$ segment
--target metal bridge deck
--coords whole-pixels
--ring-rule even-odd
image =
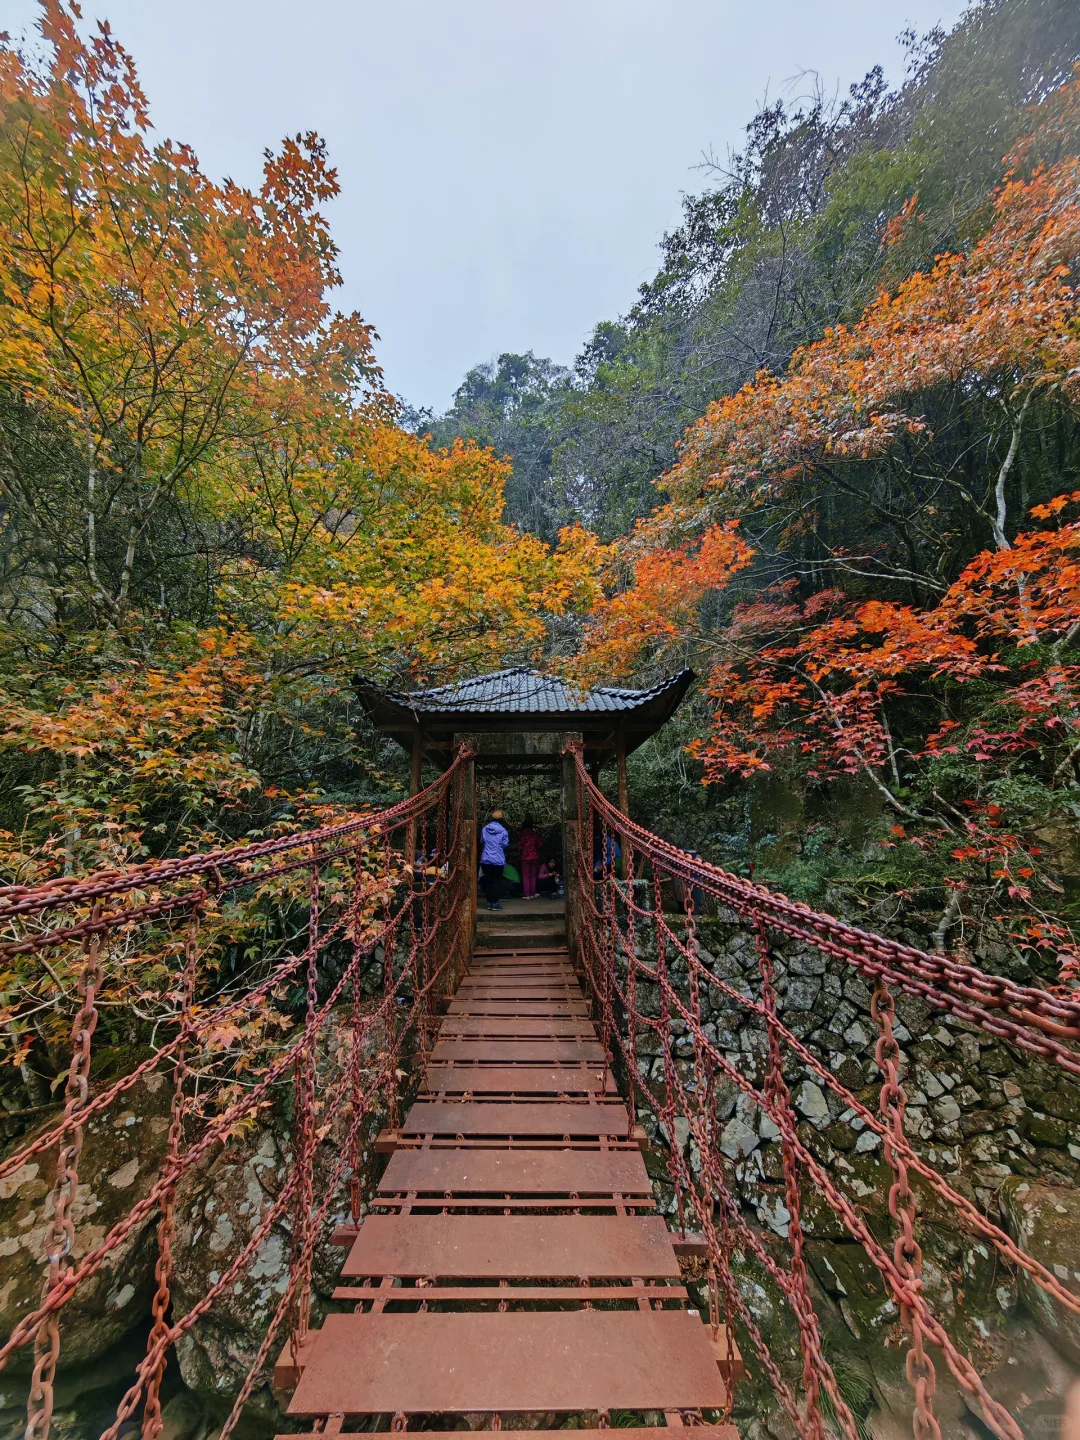
[[[397,1130],[382,1132],[377,1149],[392,1152],[373,1204],[381,1211],[335,1237],[350,1246],[335,1299],[353,1304],[353,1313],[330,1314],[294,1359],[286,1351],[275,1372],[278,1384],[295,1387],[288,1414],[315,1420],[327,1434],[383,1414],[412,1429],[461,1414],[506,1413],[599,1414],[602,1426],[610,1409],[663,1412],[669,1429],[724,1407],[728,1356],[687,1300],[671,1235],[655,1208],[651,1184],[567,952],[478,950],[448,1009],[422,1077],[420,1094]],[[733,1427],[710,1427],[717,1440],[738,1440]]]

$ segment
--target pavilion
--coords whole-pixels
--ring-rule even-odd
[[[675,711],[696,675],[688,668],[648,688],[584,687],[558,676],[516,666],[448,685],[404,693],[386,690],[358,677],[353,684],[375,726],[395,739],[412,757],[414,790],[418,787],[423,760],[445,769],[458,743],[466,740],[476,752],[476,767],[505,775],[558,770],[560,754],[568,739],[581,739],[589,768],[595,775],[601,766],[614,760],[618,765],[620,807],[626,809],[626,757],[663,726]]]
[[[618,806],[628,814],[626,758],[669,720],[696,676],[687,668],[648,688],[584,687],[558,676],[516,666],[448,685],[404,693],[387,690],[357,676],[354,687],[374,725],[399,743],[411,757],[411,794],[419,793],[424,760],[445,770],[460,743],[472,749],[465,776],[466,864],[476,871],[477,850],[476,774],[548,774],[561,780],[564,873],[572,873],[580,846],[590,841],[579,834],[577,780],[573,761],[564,753],[569,743],[580,742],[594,780],[603,764],[615,760],[618,772]],[[577,922],[567,889],[566,933],[573,937]],[[410,828],[405,851],[411,855],[416,837]],[[471,900],[475,918],[475,893]]]

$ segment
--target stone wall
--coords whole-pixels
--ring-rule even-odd
[[[283,1086],[266,1112],[183,1177],[177,1192],[173,1276],[174,1315],[186,1311],[213,1285],[254,1233],[276,1197],[292,1161],[292,1087]],[[131,1236],[62,1312],[57,1412],[52,1431],[55,1440],[95,1440],[111,1419],[145,1349],[154,1284],[157,1215]],[[271,1230],[237,1283],[178,1345],[163,1391],[167,1440],[201,1440],[223,1420],[266,1333],[267,1324],[287,1284],[293,1217],[288,1214]],[[172,1088],[164,1076],[151,1075],[86,1127],[76,1211],[76,1260],[93,1248],[155,1181],[165,1153]],[[41,1260],[51,1221],[52,1157],[44,1157],[0,1183],[0,1247],[0,1332],[5,1333],[39,1301],[43,1274]],[[343,1252],[329,1244],[331,1229],[347,1217],[347,1192],[343,1184],[330,1207],[314,1256],[314,1312],[316,1324],[336,1283]],[[23,1432],[31,1352],[27,1349],[0,1377],[0,1440],[13,1440]],[[352,1038],[348,1009],[334,1014],[320,1045],[317,1096],[323,1096],[346,1062]],[[281,1335],[252,1399],[240,1434],[263,1436],[283,1426],[268,1374],[288,1335]],[[316,1159],[315,1196],[324,1197],[328,1176],[346,1141],[348,1111],[318,1116],[322,1140]],[[369,1192],[383,1165],[372,1144],[387,1116],[381,1105],[367,1117],[361,1138],[361,1180]],[[372,1059],[384,1049],[385,1035],[373,1031],[366,1044]]]
[[[996,1223],[1020,1237],[1061,1279],[1080,1291],[1080,1086],[1063,1072],[910,997],[899,995],[895,1030],[908,1102],[906,1132],[917,1151]],[[1080,1363],[1080,1331],[1029,1282],[1022,1285],[988,1246],[963,1233],[933,1194],[918,1192],[926,1290],[940,1317],[990,1376],[994,1393],[1023,1412],[1040,1417]],[[872,1434],[910,1434],[910,1396],[903,1374],[904,1347],[898,1316],[875,1268],[817,1193],[806,1188],[802,1198],[804,1227],[829,1352],[861,1405]],[[876,1034],[867,982],[851,967],[802,945],[778,943],[773,951],[778,1005],[784,1023],[868,1109],[877,1112],[880,1081],[874,1060]],[[793,1059],[786,1067],[802,1139],[892,1249],[887,1193],[893,1177],[881,1154],[880,1140],[843,1101]],[[788,1228],[779,1143],[775,1128],[732,1083],[720,1087],[721,1140],[745,1211],[782,1262]],[[702,998],[704,1030],[748,1080],[761,1084],[767,1048],[763,1023],[712,986]],[[757,944],[733,914],[698,919],[701,959],[737,991],[759,996]],[[750,1267],[744,1268],[743,1293],[795,1377],[799,1363],[790,1311]],[[979,1433],[941,1362],[939,1404],[946,1438]],[[752,1381],[743,1398],[747,1433],[786,1434],[783,1418],[762,1419],[769,1396]],[[663,1091],[660,1037],[642,1035],[638,1063],[643,1080]],[[690,1079],[694,1044],[681,1020],[671,1021],[676,1067]],[[650,1168],[659,1176],[668,1143],[652,1111],[640,1116],[656,1152]],[[639,1002],[646,1013],[659,1015],[659,989],[638,983]],[[668,953],[669,970],[676,986],[688,983],[684,959]],[[675,1194],[660,1180],[662,1204],[674,1216]],[[639,937],[643,959],[654,955],[649,935]],[[673,1143],[687,1145],[686,1126],[677,1124]]]

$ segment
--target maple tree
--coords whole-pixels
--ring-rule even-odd
[[[537,654],[549,619],[595,603],[602,548],[575,526],[551,546],[503,522],[508,465],[473,442],[438,450],[399,427],[397,403],[384,390],[368,324],[332,305],[342,277],[324,209],[339,189],[322,140],[305,133],[267,152],[258,188],[211,181],[188,146],[154,138],[133,63],[105,24],[87,38],[77,4],[41,0],[42,61],[0,40],[0,480],[6,527],[0,562],[0,879],[21,883],[259,837],[390,798],[402,781],[358,728],[352,676],[410,685]],[[206,931],[206,984],[226,953],[265,959],[294,936],[289,891],[255,894]],[[168,1007],[176,945],[163,933],[160,953],[110,955],[103,1004],[132,1003],[144,1020]],[[23,962],[0,976],[0,1028],[26,986],[41,1038],[64,1021],[47,997],[64,980]]]
[[[67,830],[91,845],[94,814],[129,851],[206,839],[206,824],[241,830],[247,809],[259,817],[264,775],[292,731],[319,741],[318,707],[340,695],[356,669],[380,678],[417,681],[534,650],[544,637],[544,615],[591,602],[598,555],[585,533],[570,529],[555,550],[501,522],[508,467],[483,448],[459,442],[439,453],[396,426],[362,318],[333,311],[331,294],[340,281],[335,247],[321,208],[338,190],[319,137],[298,136],[267,156],[259,190],[210,182],[187,146],[150,142],[148,110],[129,58],[105,26],[84,42],[77,7],[43,0],[41,25],[49,62],[37,69],[10,45],[0,48],[0,391],[5,449],[1,480],[12,519],[6,581],[5,745],[37,760],[40,790],[26,810],[42,844],[53,844],[58,793],[69,795]],[[94,854],[75,855],[68,844],[67,864],[94,864]]]
[[[1053,431],[1073,433],[1080,399],[1080,326],[1073,280],[1080,255],[1080,77],[1049,97],[1032,134],[1011,151],[985,234],[967,252],[947,255],[877,297],[860,318],[796,353],[785,374],[763,373],[737,393],[715,401],[687,433],[678,462],[660,481],[667,498],[622,544],[609,577],[614,591],[597,609],[581,662],[589,673],[612,663],[624,674],[677,648],[708,661],[713,728],[693,746],[707,783],[728,784],[776,767],[811,788],[847,775],[872,788],[895,829],[879,846],[910,854],[909,874],[893,866],[893,890],[945,897],[939,944],[955,928],[1003,930],[1022,951],[1046,951],[1072,973],[1076,962],[1060,875],[1072,865],[1080,784],[1080,532],[1075,495],[1031,460]],[[722,533],[738,561],[700,584],[693,561]],[[915,196],[883,235],[893,245],[918,218]],[[677,604],[659,576],[673,577],[678,562],[687,566]],[[715,588],[729,591],[718,624]],[[1031,505],[1034,478],[1047,498]]]
[[[833,327],[817,342],[796,352],[783,376],[764,372],[737,393],[714,402],[684,437],[679,460],[662,481],[672,499],[643,526],[649,540],[728,514],[763,509],[784,520],[788,538],[813,531],[829,549],[826,507],[831,493],[849,491],[903,538],[907,549],[929,551],[939,572],[942,553],[930,522],[951,501],[959,504],[962,526],[1003,549],[1009,544],[1011,483],[1033,402],[1080,399],[1080,341],[1071,271],[1080,250],[1080,211],[1075,203],[1080,157],[1070,151],[1046,165],[1038,157],[1075,141],[1080,129],[1080,79],[1057,91],[1038,130],[1011,153],[1004,181],[995,194],[991,227],[969,253],[942,255],[930,271],[915,273],[893,293],[884,290],[854,325]],[[957,424],[956,406],[981,433],[982,452],[997,463],[975,464],[969,452],[961,463],[950,450],[945,466],[935,461],[945,430]],[[934,394],[944,394],[953,413],[944,424],[933,424]],[[895,223],[902,230],[917,212],[917,196]],[[846,567],[842,550],[829,557],[837,570]],[[785,517],[797,495],[801,514]],[[878,458],[890,462],[881,470],[865,463]],[[919,569],[918,558],[908,556],[908,570]]]
[[[116,620],[133,600],[153,527],[173,500],[198,483],[220,447],[243,438],[269,435],[301,411],[309,425],[336,402],[373,421],[387,414],[372,356],[370,329],[357,317],[332,314],[326,293],[339,282],[333,244],[319,206],[336,193],[337,182],[318,136],[298,136],[266,156],[260,191],[209,182],[189,147],[147,143],[149,118],[133,65],[105,27],[86,45],[76,30],[78,11],[51,1],[42,7],[41,30],[52,51],[48,71],[39,74],[9,47],[0,54],[0,164],[0,277],[5,303],[0,342],[0,382],[27,406],[49,415],[78,453],[82,493],[68,502],[83,518],[81,564],[62,580],[78,585],[86,604]],[[8,486],[29,524],[35,508],[16,446],[10,447]]]

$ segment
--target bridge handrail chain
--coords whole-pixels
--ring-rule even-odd
[[[12,955],[79,943],[85,948],[63,1116],[0,1163],[0,1176],[15,1174],[34,1156],[59,1148],[53,1226],[58,1238],[49,1255],[41,1300],[0,1345],[0,1369],[19,1348],[35,1343],[35,1369],[27,1412],[31,1440],[47,1440],[62,1309],[124,1243],[158,1211],[153,1319],[145,1356],[105,1438],[114,1437],[143,1400],[142,1437],[152,1440],[161,1429],[160,1385],[169,1348],[190,1330],[251,1262],[274,1225],[292,1210],[293,1262],[277,1323],[290,1308],[294,1337],[302,1338],[310,1313],[313,1246],[340,1182],[359,1168],[358,1127],[374,1106],[396,1092],[402,1049],[409,1034],[425,1028],[460,947],[441,943],[448,928],[460,926],[466,875],[460,854],[462,777],[469,750],[460,750],[449,769],[426,790],[382,812],[276,840],[92,877],[0,890],[0,918],[9,924],[54,916],[60,907],[90,905],[90,914],[0,943],[0,953]],[[170,1322],[173,1213],[178,1182],[262,1107],[291,1074],[297,1124],[293,1157],[272,1204],[232,1262],[188,1311]],[[89,1098],[89,1064],[104,941],[112,933],[127,935],[176,912],[189,914],[178,1011],[156,1020],[178,1028],[149,1058]],[[69,1199],[77,1183],[78,1153],[86,1124],[152,1072],[173,1065],[173,1091],[166,1154],[148,1190],[77,1263],[64,1263],[75,1242]],[[195,1001],[199,926],[227,894],[299,871],[308,874],[308,912],[301,950],[276,961],[257,983],[211,1004]],[[254,1081],[222,1090],[223,1109],[199,1114],[197,1133],[185,1147],[184,1130],[193,1113],[184,1088],[192,1051],[210,1043],[216,1028],[257,1014],[273,991],[298,972],[306,975],[303,1030],[268,1058]],[[323,1035],[338,1003],[351,985],[351,1050],[327,1096],[316,1101],[316,1069]],[[343,1101],[351,1123],[332,1169],[330,1188],[316,1206],[313,1181],[315,1153],[329,1127],[316,1131],[316,1110],[336,1116]],[[391,837],[417,819],[437,837],[438,862],[432,869],[394,851]],[[322,1001],[318,990],[322,955],[342,937],[351,941],[351,955]],[[360,968],[382,944],[382,998],[364,1014]],[[324,879],[340,861],[347,861],[346,902],[336,879],[329,914]],[[410,954],[399,972],[394,959],[403,915],[408,917]],[[386,1041],[364,1081],[364,1054],[374,1034]],[[240,1409],[267,1354],[273,1330],[245,1383]],[[137,902],[108,912],[102,902],[125,892]],[[396,974],[412,988],[403,998]],[[351,1209],[361,1200],[351,1183]],[[147,904],[136,897],[157,889]]]
[[[908,1167],[917,1171],[931,1186],[946,1205],[957,1212],[967,1226],[993,1245],[1007,1262],[1025,1269],[1038,1284],[1059,1303],[1080,1317],[1080,1297],[1065,1288],[1057,1276],[1017,1246],[1008,1235],[997,1227],[966,1197],[948,1185],[941,1175],[919,1156],[905,1136],[893,1133],[892,1143]],[[853,1112],[866,1128],[885,1138],[886,1124],[842,1085],[836,1077],[781,1021],[777,1028],[788,1046]],[[725,981],[703,967],[701,974],[737,1004],[764,1019],[762,1004],[736,990]],[[732,1070],[727,1073],[756,1105],[763,1097],[740,1072]],[[677,992],[671,994],[679,1017],[691,1027],[692,1017]],[[659,983],[656,971],[642,961],[633,968],[650,982]],[[616,980],[617,993],[625,997],[626,992],[620,991]]]
[[[986,972],[946,956],[935,955],[868,932],[731,873],[704,860],[687,854],[629,819],[597,789],[584,767],[579,748],[572,747],[594,810],[612,828],[647,858],[659,862],[670,875],[709,890],[715,897],[754,918],[759,916],[771,926],[823,948],[823,942],[841,947],[835,953],[848,959],[900,965],[910,973],[914,969],[928,984],[939,983],[956,988],[958,995],[991,1008],[1014,1006],[1019,1021],[1063,1038],[1080,1040],[1080,999],[1065,998]],[[802,922],[807,929],[786,929]]]
[[[904,1135],[893,1132],[891,1142],[907,1166],[920,1174],[935,1191],[944,1204],[958,1213],[968,1227],[992,1244],[1007,1262],[1023,1269],[1061,1305],[1080,1316],[1080,1297],[1067,1290],[1055,1274],[1021,1249],[965,1196],[951,1187],[936,1170],[920,1157]],[[679,936],[668,924],[662,912],[640,908],[628,891],[622,897],[629,917],[632,912],[644,922],[652,919],[658,932],[686,958],[692,974],[719,991],[735,1004],[768,1022],[765,1005],[737,989],[690,954]],[[870,1110],[777,1018],[775,1022],[777,1033],[805,1065],[852,1110],[865,1127],[885,1139],[889,1131],[887,1124]],[[636,989],[637,976],[659,985],[658,971],[639,959],[630,969]],[[686,1009],[676,991],[672,996],[680,1017],[693,1029],[695,1017]],[[615,991],[630,1014],[629,975],[626,992],[621,989],[617,975],[614,980]],[[740,1074],[736,1082],[756,1103],[760,1096]],[[581,903],[587,914],[599,915],[591,896],[586,895]],[[620,932],[625,954],[629,954],[627,937]],[[627,1055],[627,1069],[632,1072]]]
[[[1054,1301],[1073,1314],[1080,1314],[1080,1299],[918,1156],[904,1132],[905,1099],[893,1026],[893,989],[920,996],[971,1025],[1078,1074],[1080,1058],[1069,1043],[1079,1036],[1080,1004],[861,931],[690,856],[631,822],[601,792],[586,772],[579,746],[569,746],[577,765],[579,838],[575,899],[580,959],[600,1022],[623,1060],[630,1087],[667,1140],[667,1166],[681,1229],[686,1202],[694,1207],[708,1253],[711,1309],[721,1287],[760,1351],[763,1340],[747,1321],[730,1268],[733,1244],[753,1255],[794,1309],[802,1341],[804,1409],[793,1415],[782,1389],[776,1390],[800,1434],[815,1440],[824,1434],[818,1387],[827,1393],[835,1421],[848,1436],[858,1433],[822,1351],[801,1247],[800,1181],[811,1186],[877,1268],[911,1338],[905,1362],[914,1397],[913,1427],[918,1440],[939,1440],[933,1410],[935,1372],[925,1342],[936,1345],[967,1401],[1002,1440],[1021,1440],[1021,1431],[937,1319],[923,1288],[910,1174],[917,1173],[970,1231],[989,1241],[1008,1263],[1022,1268]],[[882,1077],[879,1116],[863,1105],[780,1019],[772,978],[769,932],[803,942],[873,980],[872,1016],[879,1029],[875,1058]],[[786,1052],[838,1096],[848,1116],[884,1141],[883,1156],[892,1173],[888,1208],[898,1228],[891,1255],[799,1133],[785,1072]],[[728,1184],[719,1142],[720,1117],[715,1098],[719,1080],[769,1120],[779,1144],[789,1262],[781,1267],[750,1229]],[[760,997],[716,974],[698,944],[695,917],[701,895],[710,894],[748,923],[757,944]],[[764,1085],[754,1082],[704,1029],[699,996],[709,986],[764,1024]],[[610,836],[619,835],[632,862],[621,882],[615,874]],[[653,1034],[648,1053],[661,1059],[641,1071],[637,1032]],[[663,884],[671,880],[682,911],[678,924],[666,909]],[[638,937],[651,934],[656,949],[650,959],[641,957]],[[642,888],[637,866],[650,862],[651,882]],[[642,982],[653,992],[642,1009]],[[766,1346],[761,1361],[774,1379]],[[677,1038],[680,1054],[694,1057],[675,1064]],[[680,1116],[685,1137],[675,1142]],[[685,1146],[696,1157],[691,1171]],[[592,861],[597,836],[600,861]]]
[[[395,827],[426,812],[436,798],[447,790],[453,776],[469,757],[469,751],[460,749],[449,768],[426,788],[388,808],[311,831],[305,831],[247,845],[238,845],[200,854],[137,865],[123,871],[107,871],[82,879],[62,875],[33,886],[16,885],[0,886],[0,922],[29,913],[38,913],[64,904],[81,903],[132,890],[208,873],[302,847],[326,847],[330,842],[359,833],[381,833],[386,826]]]
[[[9,955],[42,949],[53,943],[68,942],[125,928],[140,921],[157,918],[175,908],[201,913],[208,902],[252,881],[247,876],[185,893],[182,897],[129,911],[115,912],[92,918],[75,927],[49,932],[16,944],[0,943],[0,954]],[[235,1017],[243,1008],[255,1005],[289,977],[308,964],[309,947],[302,952],[285,959],[258,984],[200,1015],[196,1023],[196,1036]],[[164,1061],[174,1056],[180,1042],[179,1034],[127,1074],[106,1087],[93,1098],[75,1106],[81,1124],[107,1108],[121,1094],[129,1090]],[[66,1122],[62,1121],[0,1161],[0,1180],[10,1175],[35,1156],[49,1150],[58,1141]],[[259,880],[305,867],[303,862],[296,862],[270,872],[260,872]],[[323,942],[339,934],[348,922],[348,915],[338,916]],[[451,770],[421,794],[430,795],[444,791]],[[451,887],[458,879],[456,863],[441,883]],[[380,888],[375,883],[360,898],[367,898]],[[387,847],[392,826],[383,830]],[[369,949],[380,942],[380,935],[369,941]],[[330,858],[351,853],[343,850],[334,853]]]

